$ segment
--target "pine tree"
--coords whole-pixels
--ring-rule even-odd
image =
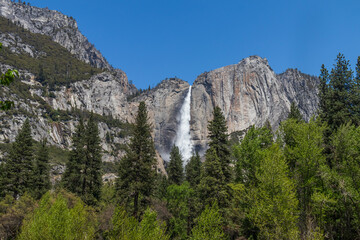
[[[327,122],[327,118],[329,106],[329,89],[328,85],[329,79],[329,75],[328,71],[325,67],[324,64],[322,64],[321,69],[321,73],[319,77],[320,82],[318,90],[319,92],[319,114],[323,122]]]
[[[47,145],[47,141],[45,137],[40,143],[40,147],[39,148],[36,156],[35,167],[35,181],[34,188],[35,194],[37,199],[41,198],[42,195],[49,190],[51,186],[50,181],[49,170],[49,155]]]
[[[232,172],[230,164],[231,163],[230,156],[230,151],[228,145],[228,139],[227,128],[225,118],[222,113],[220,108],[216,105],[213,112],[213,120],[209,122],[208,127],[209,134],[208,136],[210,140],[209,145],[210,148],[214,149],[216,154],[219,159],[222,171],[225,178],[225,183],[229,183],[232,178]]]
[[[85,127],[82,120],[80,120],[75,133],[73,136],[73,148],[70,154],[69,160],[67,163],[66,168],[62,182],[65,188],[81,197],[84,202],[90,205],[95,205],[100,198],[101,187],[102,183],[101,174],[101,148],[98,127],[96,122],[92,113]]]
[[[168,177],[170,184],[174,184],[181,185],[182,182],[184,177],[183,161],[182,158],[180,151],[178,147],[174,145],[170,153],[170,159],[169,164],[167,169],[168,173]]]
[[[337,62],[331,72],[330,79],[330,89],[331,87],[330,96],[332,104],[329,112],[329,124],[333,129],[337,129],[340,125],[347,122],[351,117],[351,107],[350,96],[349,92],[352,86],[352,72],[350,68],[349,61],[345,59],[344,55],[340,54],[337,57]]]
[[[80,196],[82,193],[83,174],[82,173],[83,165],[85,161],[85,140],[84,142],[85,127],[82,119],[81,118],[75,132],[72,137],[73,146],[69,156],[68,162],[66,164],[66,169],[62,178],[62,183],[65,189]]]
[[[33,144],[33,140],[31,136],[31,129],[30,124],[28,119],[26,119],[16,138],[14,143],[12,143],[11,147],[10,152],[6,159],[5,172],[4,177],[6,182],[4,187],[6,192],[12,194],[16,198],[33,189],[34,177],[34,169],[33,165],[34,155]]]
[[[121,198],[118,200],[130,207],[132,202],[133,215],[137,218],[139,215],[139,211],[143,211],[149,204],[150,197],[153,191],[156,173],[154,167],[156,163],[154,143],[151,134],[151,126],[148,122],[148,114],[146,106],[144,102],[140,102],[133,131],[133,135],[127,148],[125,156],[121,159],[119,169],[118,178],[116,184],[116,189],[117,195]]]
[[[287,118],[290,119],[295,119],[297,121],[302,121],[303,119],[303,118],[297,105],[293,102],[292,102],[290,107],[290,111]]]
[[[357,125],[358,127],[360,124],[360,55],[357,60],[356,69],[356,75],[353,82],[351,97],[353,98],[351,99],[352,105],[352,111],[351,111],[354,117],[353,118],[353,123]]]
[[[85,155],[83,168],[82,189],[82,198],[86,204],[94,205],[100,198],[102,182],[101,173],[101,163],[102,165],[101,157],[101,153],[102,149],[100,145],[101,140],[100,140],[98,127],[97,123],[94,119],[93,113],[91,113],[90,117],[87,123],[85,131]]]
[[[191,157],[188,163],[185,168],[186,172],[186,179],[190,184],[193,188],[194,187],[198,185],[200,181],[201,169],[201,161],[198,152],[196,152],[196,154]]]
[[[198,188],[200,194],[200,198],[204,204],[202,205],[211,205],[217,202],[221,211],[228,206],[228,200],[229,194],[226,182],[225,177],[222,171],[221,163],[218,157],[214,148],[209,148],[206,154],[206,159],[203,166],[200,183]]]

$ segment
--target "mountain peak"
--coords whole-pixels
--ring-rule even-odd
[[[0,0],[0,16],[4,17],[14,22],[18,23],[23,27],[33,33],[38,33],[50,36],[52,40],[60,44],[77,57],[77,58],[98,68],[113,69],[102,55],[99,50],[97,50],[79,30],[75,19],[65,15],[57,11],[46,8],[40,8],[27,5],[24,3],[16,3],[9,0]]]

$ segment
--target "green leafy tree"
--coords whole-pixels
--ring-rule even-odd
[[[47,141],[45,138],[41,140],[39,148],[36,155],[35,162],[35,182],[34,187],[35,195],[37,199],[40,199],[43,194],[50,190],[51,186],[49,172],[50,171],[49,164],[49,153],[47,145]]]
[[[169,164],[167,169],[168,175],[168,179],[170,183],[170,184],[174,184],[181,185],[182,182],[184,178],[184,174],[183,163],[182,157],[180,151],[178,147],[174,145],[170,153],[170,159]]]
[[[8,86],[14,81],[16,77],[19,77],[19,74],[17,70],[13,69],[8,69],[5,73],[1,73],[0,71],[0,84],[4,86]],[[3,110],[7,110],[11,108],[14,104],[12,101],[6,100],[1,100],[0,103],[0,109]],[[2,48],[2,43],[0,43],[0,51]]]
[[[190,184],[193,188],[197,186],[200,182],[201,172],[201,161],[198,152],[196,152],[196,154],[191,157],[185,168],[186,174],[186,179]]]
[[[209,143],[209,147],[215,150],[215,153],[219,159],[222,171],[225,178],[225,183],[229,183],[232,178],[232,170],[230,164],[231,163],[229,146],[228,142],[228,138],[226,122],[221,110],[217,105],[213,112],[213,120],[209,121],[208,127],[209,135],[208,133]]]
[[[17,199],[9,195],[7,195],[1,199],[0,204],[0,239],[16,239],[16,238],[20,232],[21,227],[24,219],[28,214],[32,213],[37,203],[30,195],[26,193]]]
[[[31,136],[31,129],[30,124],[28,119],[26,119],[22,127],[19,131],[14,143],[11,144],[11,148],[9,154],[6,158],[4,178],[5,178],[5,184],[4,188],[6,193],[12,194],[16,198],[17,198],[25,193],[25,192],[33,190],[34,178],[34,157],[33,140]]]
[[[284,146],[285,155],[292,171],[292,176],[294,180],[300,209],[299,222],[301,236],[306,236],[312,229],[309,228],[308,224],[311,219],[313,219],[312,208],[312,196],[316,193],[316,189],[321,188],[322,181],[320,177],[321,168],[325,163],[325,159],[323,153],[323,135],[324,127],[316,121],[312,120],[308,123],[302,122],[298,122],[292,119],[290,119],[282,123],[282,129],[291,129],[291,131],[287,131],[287,137],[292,139],[292,143]]]
[[[129,216],[123,207],[117,207],[113,216],[112,222],[113,228],[110,232],[109,239],[140,240],[154,239],[161,240],[168,240],[169,236],[165,233],[166,228],[165,224],[162,224],[157,221],[157,213],[148,208],[144,213],[141,221],[139,222],[135,217]]]
[[[223,231],[222,226],[223,220],[216,203],[211,206],[212,207],[206,206],[205,210],[201,213],[201,214],[196,220],[196,224],[194,228],[192,230],[192,235],[190,239],[193,240],[219,240],[226,239],[225,235]]]
[[[133,130],[133,134],[129,144],[126,150],[126,155],[121,160],[119,166],[118,178],[116,184],[116,191],[120,202],[126,204],[127,208],[132,210],[134,216],[138,219],[139,211],[143,211],[150,203],[150,197],[153,192],[156,174],[154,166],[156,164],[154,143],[151,134],[151,126],[148,122],[148,115],[146,106],[144,102],[140,102]]]
[[[256,182],[256,175],[255,177],[256,168],[259,166],[262,159],[261,152],[264,148],[265,149],[272,145],[273,139],[272,141],[273,136],[271,130],[267,127],[256,128],[254,125],[248,131],[245,136],[241,143],[233,146],[233,153],[236,160],[235,167],[236,177],[236,181],[244,184],[247,186]]]
[[[333,167],[320,169],[325,188],[321,194],[318,194],[313,198],[317,205],[315,209],[317,219],[319,219],[319,224],[325,231],[326,235],[333,239],[356,239],[360,230],[360,190],[360,151],[360,128],[352,125],[349,123],[339,127],[332,137],[331,141],[332,149]]]
[[[86,206],[84,204],[80,199],[72,197],[72,207],[69,207],[70,200],[67,200],[65,194],[61,193],[54,195],[47,192],[42,198],[37,209],[26,218],[21,229],[21,232],[18,239],[22,240],[23,239],[30,240],[35,239],[57,239],[61,240],[74,239],[94,239],[95,233],[95,222],[90,209]]]
[[[189,182],[185,182],[181,185],[172,184],[167,189],[167,207],[170,212],[172,216],[169,223],[169,227],[171,234],[172,239],[187,239],[188,234],[190,233],[191,227],[193,223],[192,214],[193,205],[196,204],[192,200],[195,192],[190,186]]]
[[[298,239],[297,216],[297,206],[298,202],[296,198],[295,186],[291,179],[288,176],[288,168],[283,154],[277,145],[275,144],[268,149],[263,151],[263,159],[259,167],[256,171],[256,177],[258,180],[258,185],[252,189],[252,202],[251,207],[248,213],[249,218],[259,230],[259,239]]]

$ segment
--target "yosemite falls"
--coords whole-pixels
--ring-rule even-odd
[[[183,104],[180,111],[180,121],[177,132],[175,140],[175,145],[178,146],[183,158],[184,164],[188,162],[192,155],[193,147],[191,139],[190,128],[190,122],[191,118],[190,114],[191,106],[191,86],[190,86],[187,94]]]

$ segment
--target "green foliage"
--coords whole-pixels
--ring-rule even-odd
[[[84,165],[82,171],[83,173],[82,194],[84,202],[91,205],[95,205],[100,198],[102,182],[101,173],[101,166],[102,162],[101,159],[101,155],[102,149],[100,145],[101,141],[99,136],[99,132],[97,123],[94,119],[92,114],[89,119],[86,126],[84,139],[85,143],[85,158]]]
[[[268,149],[263,151],[263,157],[259,167],[256,170],[256,177],[258,181],[257,186],[252,189],[251,197],[252,201],[251,207],[248,213],[249,218],[259,230],[259,239],[298,239],[297,218],[297,211],[296,211],[298,202],[296,197],[294,184],[288,176],[288,168],[286,164],[285,158],[277,145],[274,145]]]
[[[352,125],[348,123],[339,127],[337,131],[333,135],[331,140],[332,146],[332,157],[333,161],[332,168],[322,168],[321,175],[325,185],[325,189],[324,193],[315,199],[317,204],[315,209],[317,218],[319,219],[319,223],[325,230],[328,235],[335,239],[354,239],[358,236],[360,220],[359,208],[360,200],[360,151],[360,128]]]
[[[12,196],[8,195],[1,199],[0,204],[0,239],[15,239],[19,232],[22,225],[23,220],[25,216],[31,213],[36,206],[36,201],[27,194],[25,194],[16,200]]]
[[[173,217],[170,220],[169,227],[172,239],[187,239],[188,234],[190,233],[191,227],[193,223],[192,212],[195,208],[194,204],[196,204],[193,197],[196,192],[191,188],[189,183],[185,181],[182,185],[170,185],[167,189],[167,207]]]
[[[287,118],[290,119],[294,119],[298,121],[302,121],[303,120],[303,116],[302,116],[298,107],[294,102],[292,102],[290,107],[290,111]]]
[[[272,140],[273,136],[270,129],[266,127],[258,128],[252,126],[248,131],[245,136],[241,143],[233,146],[233,154],[236,160],[235,166],[236,168],[236,182],[240,182],[246,185],[246,186],[256,181],[255,173],[257,168],[260,164],[262,156],[261,155],[261,150],[268,148],[272,144]]]
[[[65,172],[62,181],[64,187],[68,190],[80,196],[86,204],[96,205],[100,198],[102,181],[101,176],[101,150],[98,126],[91,114],[86,126],[85,127],[81,119],[73,137],[73,150],[71,151],[69,160],[67,163]]]
[[[174,145],[170,153],[170,159],[169,164],[167,168],[168,175],[168,179],[170,183],[170,184],[174,184],[181,185],[182,182],[184,178],[184,174],[183,163],[182,157],[180,151],[178,147]]]
[[[34,187],[34,194],[37,199],[40,199],[43,194],[50,190],[51,185],[50,181],[49,172],[50,171],[49,166],[49,156],[46,139],[43,139],[40,143],[40,147],[36,155],[35,162],[35,173],[34,180],[35,178]]]
[[[70,153],[68,162],[66,164],[66,169],[63,175],[62,180],[62,184],[64,188],[71,192],[76,194],[81,195],[82,191],[83,174],[82,173],[83,164],[85,156],[85,144],[84,139],[85,127],[81,118],[78,125],[76,128],[75,132],[72,137],[73,145],[72,149]]]
[[[165,225],[158,222],[156,213],[150,209],[148,209],[145,211],[141,221],[139,222],[133,217],[129,217],[122,206],[116,208],[112,221],[113,225],[113,228],[109,235],[109,239],[138,240],[145,240],[149,239],[160,240],[165,240],[169,239],[165,232]]]
[[[0,71],[0,84],[6,86],[8,86],[16,79],[14,78],[19,77],[19,74],[17,70],[16,69],[12,70],[13,69],[9,69],[4,73],[2,74]],[[0,109],[3,110],[8,110],[15,104],[11,101],[5,100],[3,102],[1,99],[0,104]],[[0,43],[0,51],[2,48],[2,43]]]
[[[4,183],[5,194],[12,194],[16,198],[24,194],[26,191],[31,192],[33,188],[34,180],[34,170],[33,161],[34,157],[33,140],[31,136],[31,129],[30,124],[27,118],[22,127],[19,131],[14,143],[12,143],[9,155],[6,157],[5,164]]]
[[[37,209],[27,217],[21,229],[21,232],[18,239],[24,239],[29,240],[34,239],[57,239],[61,240],[72,239],[93,239],[95,232],[95,224],[92,210],[84,205],[84,204],[80,199],[72,197],[72,202],[65,197],[67,196],[63,193],[54,194],[46,193],[42,198]]]
[[[20,54],[12,52],[10,48],[4,46],[0,56],[0,60],[1,62],[20,69],[24,69],[37,74],[37,79],[43,84],[48,84],[52,89],[56,85],[64,85],[76,81],[88,79],[93,75],[102,71],[102,70],[93,67],[79,60],[66,49],[59,44],[55,42],[48,36],[33,33],[8,21],[5,17],[0,17],[0,28],[3,34],[13,34],[17,36],[16,38],[21,40],[22,43],[32,46],[36,56],[34,57],[30,56],[27,52],[20,50]],[[15,45],[16,48],[17,41]]]
[[[195,240],[217,240],[226,239],[222,228],[222,224],[223,220],[216,203],[211,206],[212,207],[206,206],[205,210],[201,213],[201,214],[196,220],[196,224],[194,228],[192,230],[192,235],[190,239]]]
[[[323,121],[327,122],[332,131],[337,129],[341,125],[351,120],[357,126],[360,122],[359,114],[360,100],[359,94],[360,84],[358,77],[353,78],[353,73],[350,67],[349,61],[345,59],[344,55],[339,53],[336,59],[333,70],[332,68],[330,75],[323,64],[321,70],[319,90],[320,104],[320,115]]]
[[[213,112],[213,120],[209,121],[208,126],[209,136],[208,134],[209,142],[209,147],[215,150],[215,154],[218,156],[221,166],[222,171],[225,178],[225,183],[229,183],[232,178],[232,170],[230,164],[231,163],[229,146],[226,122],[220,108],[216,106]]]
[[[133,215],[137,218],[140,211],[144,211],[150,202],[150,197],[153,193],[156,173],[154,166],[156,164],[154,143],[151,134],[151,126],[148,122],[148,115],[145,103],[140,101],[133,131],[133,134],[129,144],[126,150],[126,155],[120,160],[118,176],[119,176],[116,182],[116,192],[119,197],[119,201],[126,205],[127,209],[133,209]]]
[[[219,158],[216,153],[215,149],[210,147],[206,154],[206,159],[203,166],[200,183],[198,189],[200,194],[200,198],[204,205],[211,205],[217,202],[220,209],[224,214],[224,209],[228,206],[229,194],[229,189],[225,181],[225,176],[224,176]]]
[[[198,152],[196,152],[196,154],[191,157],[185,168],[186,174],[186,181],[188,181],[193,188],[199,184],[200,183],[201,169],[201,161]]]
[[[297,192],[297,196],[299,200],[300,214],[299,223],[301,234],[304,235],[309,231],[307,223],[311,218],[311,198],[317,187],[321,186],[320,171],[320,166],[325,165],[325,159],[322,153],[323,151],[323,135],[324,127],[312,119],[309,123],[302,122],[298,122],[295,120],[290,119],[282,123],[283,129],[291,129],[291,131],[287,131],[287,137],[292,139],[292,143],[285,145],[285,155],[290,166],[293,171],[293,176]]]

